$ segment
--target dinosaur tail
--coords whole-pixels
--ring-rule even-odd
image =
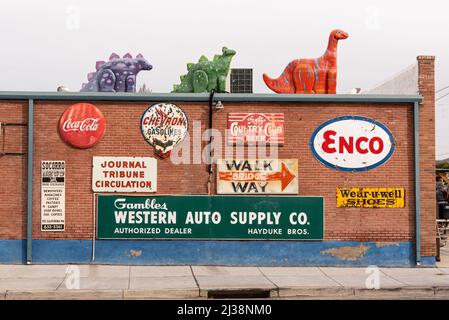
[[[293,80],[293,75],[294,63],[290,62],[279,77],[275,79],[270,78],[267,74],[263,74],[264,81],[269,88],[273,91],[277,93],[295,93],[295,90]]]

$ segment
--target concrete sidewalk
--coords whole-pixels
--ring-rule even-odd
[[[228,267],[206,266],[119,266],[97,265],[0,265],[0,299],[176,299],[257,297],[315,299],[449,299],[449,268],[378,268],[379,289],[368,289],[366,285],[367,279],[376,281],[376,271],[365,268],[301,267]]]

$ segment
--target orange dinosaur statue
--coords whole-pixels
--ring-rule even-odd
[[[335,94],[337,83],[337,45],[339,40],[348,38],[348,33],[338,29],[331,32],[326,52],[321,57],[314,59],[298,59],[294,60],[289,63],[280,77],[276,79],[272,79],[267,75],[263,73],[263,78],[267,86],[276,93],[282,93],[329,94]]]

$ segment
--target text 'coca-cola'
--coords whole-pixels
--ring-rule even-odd
[[[59,132],[62,139],[63,140],[70,145],[76,148],[88,148],[92,147],[99,142],[105,133],[106,125],[106,121],[100,110],[94,105],[87,103],[77,103],[66,109],[62,115],[59,122]]]

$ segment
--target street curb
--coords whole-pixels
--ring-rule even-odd
[[[280,287],[278,290],[278,297],[281,298],[285,297],[286,298],[296,297],[301,298],[301,297],[308,298],[312,298],[327,297],[331,298],[334,297],[343,298],[350,297],[354,297],[354,289],[350,288],[335,287],[325,288],[315,288],[310,287],[306,288],[302,287],[290,287],[284,288]]]
[[[60,290],[44,290],[22,291],[6,291],[4,295],[1,299],[12,300],[28,300],[32,299],[37,300],[121,300],[144,299],[186,299],[199,298],[199,289],[172,289],[162,290],[155,289],[157,290]]]
[[[399,288],[371,289],[355,289],[355,298],[378,298],[401,299],[408,299],[431,298],[435,298],[435,291],[433,287],[401,287]]]
[[[199,298],[200,294],[199,289],[170,289],[138,290],[134,290],[123,290],[123,299],[127,300],[128,299],[184,299]]]
[[[5,299],[8,300],[31,300],[29,299],[38,300],[104,300],[116,300],[123,299],[123,294],[122,290],[60,290],[62,291],[54,290],[34,290],[32,291],[6,291]]]
[[[435,296],[439,298],[442,298],[449,299],[449,286],[447,287],[436,287],[435,290]]]
[[[319,298],[362,299],[405,299],[436,298],[449,299],[449,287],[403,287],[393,288],[373,289],[351,288],[279,288],[279,298]]]
[[[449,286],[447,287],[406,287],[375,289],[349,288],[338,287],[320,288],[307,288],[295,287],[274,289],[260,288],[242,288],[184,289],[124,290],[44,290],[22,291],[12,291],[0,292],[0,300],[32,300],[101,300],[170,299],[224,299],[219,297],[213,297],[214,293],[226,294],[233,295],[244,295],[240,298],[256,298],[258,297],[251,297],[251,293],[264,293],[268,296],[259,298],[286,299],[292,298],[303,299],[405,299],[449,299]]]

